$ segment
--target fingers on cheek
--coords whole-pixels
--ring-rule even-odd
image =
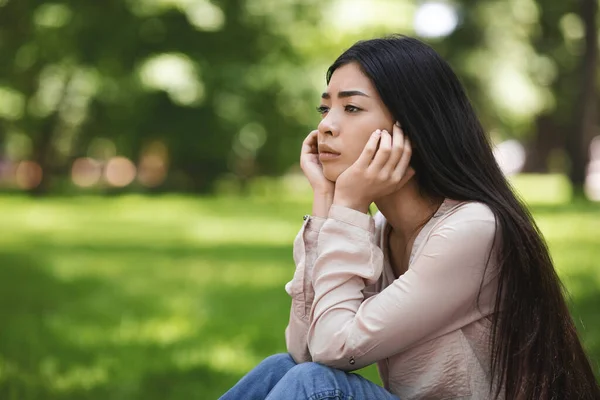
[[[382,144],[381,149],[384,154],[387,154],[391,152],[392,146],[392,140],[391,135],[390,135],[386,133],[384,139],[382,139]]]
[[[381,144],[382,146],[381,140],[378,140],[375,144],[372,149],[374,159],[381,150]]]
[[[387,131],[383,131],[382,136],[382,140],[388,148],[392,143],[392,135]]]
[[[397,147],[402,147],[405,142],[405,141],[402,134],[400,132],[396,131],[394,133],[394,145]]]
[[[381,145],[382,141],[381,137],[375,137],[369,144],[369,149],[375,153],[378,151]]]

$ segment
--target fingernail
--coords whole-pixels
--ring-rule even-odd
[[[398,120],[397,122],[396,120],[395,125],[400,128],[401,126]]]
[[[381,130],[377,129],[379,130],[377,130],[374,132],[374,136],[377,137],[381,135]]]

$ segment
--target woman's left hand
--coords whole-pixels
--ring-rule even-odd
[[[401,188],[414,174],[414,170],[409,165],[412,150],[409,140],[396,123],[391,134],[385,130],[378,130],[373,133],[357,161],[341,174],[336,181],[334,199],[333,204],[352,208],[362,212],[367,212],[370,204],[377,199]]]

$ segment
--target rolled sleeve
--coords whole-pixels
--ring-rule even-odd
[[[285,330],[285,336],[287,349],[296,362],[311,361],[307,343],[307,333],[309,325],[309,314],[314,296],[314,292],[311,277],[314,262],[316,258],[318,234],[327,219],[313,216],[305,216],[303,225],[295,239],[294,243],[293,256],[296,267],[293,279],[285,285],[285,289],[292,299],[289,322]]]
[[[327,219],[325,218],[313,216],[307,216],[307,218],[305,224],[305,233],[308,232],[318,233]]]
[[[331,219],[349,224],[367,231],[373,233],[375,232],[375,223],[373,218],[369,215],[353,209],[347,207],[336,205],[332,205],[329,212],[328,217]]]

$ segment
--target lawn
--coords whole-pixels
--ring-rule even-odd
[[[231,197],[203,198],[176,196],[153,197],[131,196],[106,198],[92,197],[35,199],[17,196],[0,197],[0,399],[215,399],[265,356],[285,350],[283,333],[287,320],[290,301],[283,288],[294,272],[291,243],[311,205],[303,195],[301,201],[257,196],[242,200]],[[546,237],[560,273],[571,294],[573,313],[597,370],[600,357],[600,206],[580,202],[533,207],[534,215]],[[376,372],[372,366],[362,372],[376,380]]]

